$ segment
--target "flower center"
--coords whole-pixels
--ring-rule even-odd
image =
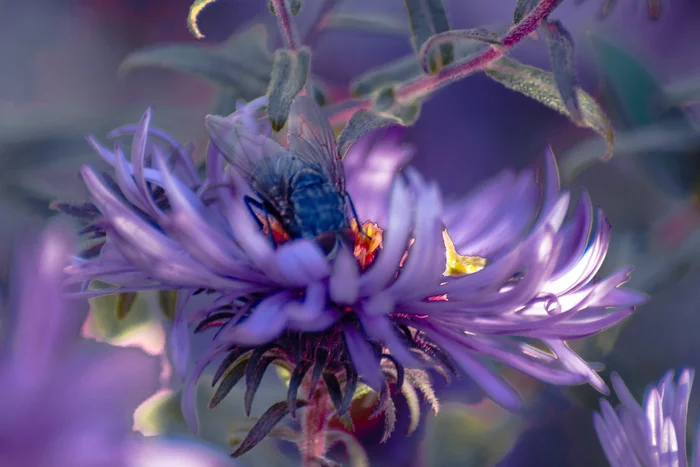
[[[377,251],[382,245],[382,238],[383,230],[379,228],[377,224],[367,221],[362,224],[362,231],[359,230],[357,221],[353,219],[351,222],[351,228],[355,236],[355,244],[353,254],[357,259],[362,269],[366,268],[374,261]]]
[[[468,256],[457,254],[454,244],[446,229],[442,233],[446,251],[446,268],[442,276],[455,277],[459,277],[465,275],[472,274],[481,270],[486,266],[486,259],[478,256]]]
[[[382,236],[383,230],[376,224],[369,221],[363,222],[361,231],[358,227],[357,221],[353,219],[350,223],[350,228],[354,236],[354,245],[353,254],[364,271],[374,260],[378,251],[382,246]],[[278,220],[272,217],[266,218],[260,214],[256,214],[262,226],[262,232],[266,235],[270,235],[270,229],[273,241],[277,244],[281,244],[292,239]]]

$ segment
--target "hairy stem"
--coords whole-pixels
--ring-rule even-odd
[[[301,424],[302,432],[302,438],[299,444],[299,448],[302,455],[302,467],[317,467],[315,460],[324,456],[326,451],[326,433],[331,412],[331,402],[327,391],[323,390],[317,390],[309,401],[309,405],[304,408]]]
[[[297,45],[296,36],[292,22],[290,13],[285,0],[272,0],[278,20],[278,22],[288,48],[292,50],[297,50]]]
[[[493,45],[477,56],[467,61],[444,68],[433,75],[424,75],[418,78],[400,85],[395,89],[396,103],[409,103],[426,96],[450,84],[485,68],[494,61],[502,57],[507,53],[517,44],[537,29],[541,23],[562,0],[541,0],[539,4],[523,18],[521,22],[511,28],[502,40],[502,45]],[[333,124],[340,124],[346,121],[355,111],[371,107],[371,96],[357,102],[354,106],[342,108],[341,115],[336,115],[333,111],[329,116]]]

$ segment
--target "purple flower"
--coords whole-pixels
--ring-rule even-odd
[[[664,466],[683,467],[700,465],[699,441],[695,443],[696,447],[692,461],[686,449],[686,422],[689,398],[695,370],[685,368],[674,383],[674,371],[669,371],[656,386],[652,386],[648,389],[643,407],[639,406],[619,376],[613,372],[611,377],[613,386],[621,404],[616,410],[605,400],[601,400],[601,412],[594,414],[594,424],[603,448],[612,467],[660,467]]]
[[[17,255],[16,269],[11,277],[10,304],[4,315],[2,344],[0,351],[0,459],[16,466],[45,466],[68,465],[77,467],[126,466],[132,434],[133,413],[137,406],[158,388],[158,361],[134,348],[115,348],[80,338],[80,329],[87,312],[87,303],[64,300],[61,295],[64,268],[68,263],[73,244],[67,229],[55,227],[43,233],[39,245],[26,240]]]
[[[53,225],[40,236],[26,236],[17,252],[10,284],[9,302],[0,319],[2,334],[0,342],[0,463],[10,466],[39,467],[69,466],[74,467],[149,467],[172,465],[173,456],[186,457],[192,466],[233,466],[229,457],[209,448],[184,441],[157,438],[145,438],[132,431],[134,409],[158,389],[159,362],[136,348],[119,348],[81,338],[80,331],[88,310],[87,302],[67,299],[62,294],[64,272],[73,251],[73,234],[65,226]]]
[[[242,377],[254,395],[259,373],[275,361],[291,370],[289,402],[293,411],[300,386],[312,394],[322,377],[339,414],[344,414],[355,390],[358,375],[365,384],[385,395],[388,381],[405,380],[404,368],[463,369],[494,400],[508,409],[519,409],[520,397],[488,361],[502,363],[554,385],[591,384],[604,393],[607,388],[596,372],[599,367],[585,363],[564,341],[593,335],[622,321],[647,297],[618,287],[627,281],[630,268],[594,281],[608,248],[610,225],[584,192],[572,217],[565,221],[571,195],[561,191],[554,157],[549,153],[543,174],[530,170],[517,174],[508,170],[458,201],[443,203],[438,187],[410,168],[401,170],[411,155],[394,129],[365,137],[353,146],[343,161],[347,191],[365,231],[361,234],[348,206],[347,217],[354,230],[354,249],[345,243],[328,257],[313,238],[294,238],[276,218],[246,205],[244,196],[257,194],[241,179],[256,166],[240,171],[227,163],[244,153],[251,160],[281,160],[278,155],[312,150],[322,144],[335,155],[335,139],[327,121],[297,97],[290,112],[288,141],[273,136],[261,109],[264,99],[243,106],[229,117],[207,117],[211,142],[207,150],[206,173],[201,178],[190,164],[185,149],[165,134],[150,127],[150,110],[137,125],[114,131],[113,136],[135,131],[130,163],[119,145],[112,151],[91,139],[91,143],[115,170],[114,180],[84,166],[82,174],[95,206],[59,207],[82,215],[92,223],[85,230],[106,238],[98,254],[68,268],[73,283],[97,279],[119,286],[112,290],[181,289],[179,310],[173,329],[179,361],[187,362],[187,324],[198,323],[196,331],[217,327],[211,346],[190,371],[185,392],[185,414],[196,427],[191,399],[197,379],[210,361],[226,355],[215,378],[224,394]],[[210,306],[186,318],[182,311],[189,297],[204,290],[213,296]],[[411,384],[428,376],[418,369]]]

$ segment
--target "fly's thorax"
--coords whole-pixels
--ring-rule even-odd
[[[290,203],[294,214],[291,228],[299,232],[299,236],[306,238],[312,238],[327,232],[338,232],[349,227],[345,206],[345,198],[337,186],[321,173],[310,169],[303,169],[295,175],[290,186]]]

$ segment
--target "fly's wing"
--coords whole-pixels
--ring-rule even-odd
[[[314,167],[324,173],[334,182],[341,192],[345,192],[345,180],[342,162],[336,155],[336,142],[335,135],[328,120],[319,106],[313,99],[307,96],[297,96],[291,105],[290,114],[288,121],[289,131],[288,139],[290,150],[303,165]]]
[[[206,119],[207,130],[212,142],[219,150],[227,161],[231,164],[259,195],[272,204],[280,212],[284,211],[280,203],[286,200],[285,197],[288,192],[288,183],[289,179],[287,167],[289,163],[279,164],[284,160],[292,160],[291,156],[286,149],[267,136],[254,132],[239,122],[232,121],[224,117],[208,115]]]

